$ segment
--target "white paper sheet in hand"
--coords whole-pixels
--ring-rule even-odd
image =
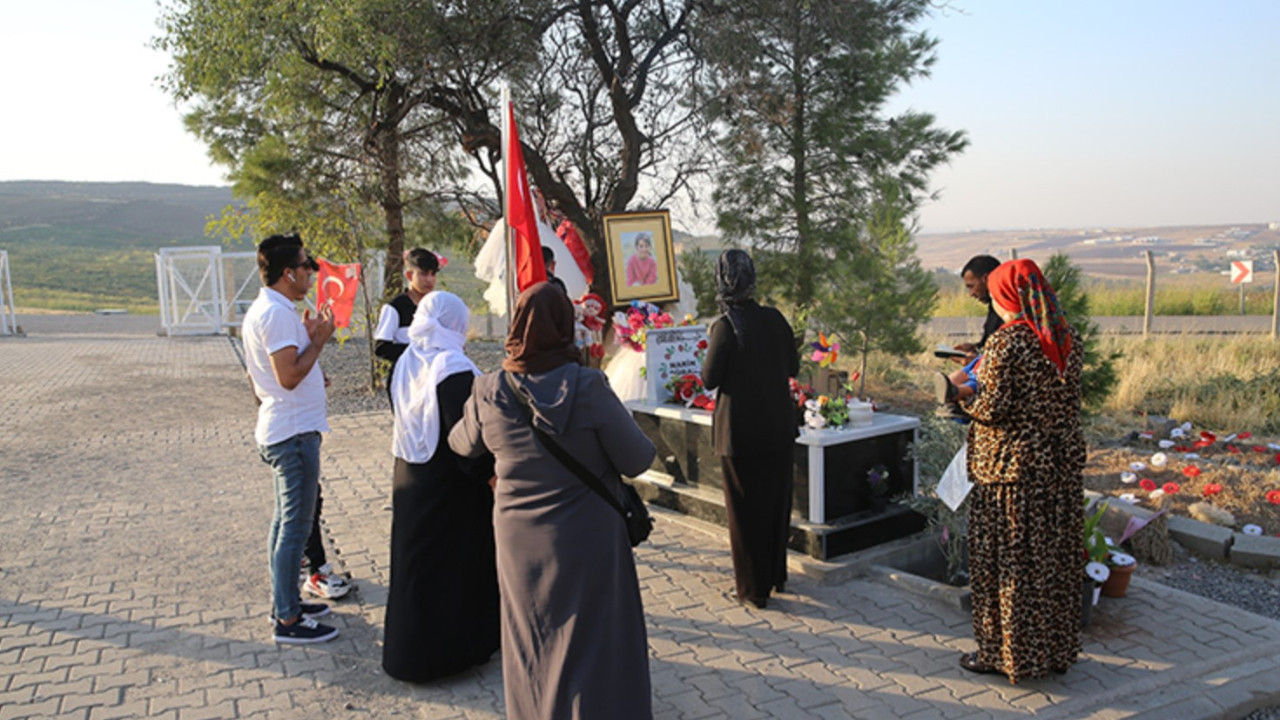
[[[954,512],[963,502],[974,485],[969,480],[967,474],[967,443],[964,443],[944,472],[936,489],[938,497]]]

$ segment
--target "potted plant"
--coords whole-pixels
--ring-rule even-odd
[[[890,473],[884,465],[876,465],[867,472],[867,482],[869,493],[869,507],[874,512],[883,512],[886,508],[888,503],[889,483]]]
[[[1086,517],[1084,524],[1084,551],[1086,560],[1085,573],[1082,588],[1081,628],[1086,627],[1091,618],[1092,608],[1098,601],[1101,586],[1110,577],[1110,569],[1105,561],[1111,552],[1111,546],[1101,528],[1100,523],[1107,507],[1107,503],[1099,503],[1096,511]],[[1088,513],[1089,501],[1086,500],[1084,511]]]

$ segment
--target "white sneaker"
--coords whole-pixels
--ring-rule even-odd
[[[350,584],[342,577],[334,573],[331,565],[327,563],[309,576],[303,584],[303,588],[310,594],[316,597],[327,599],[337,599],[346,596],[351,590]]]

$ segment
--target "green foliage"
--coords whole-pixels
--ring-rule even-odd
[[[936,287],[931,274],[920,266],[908,222],[908,204],[902,197],[895,183],[884,182],[878,188],[863,235],[854,242],[843,243],[836,249],[834,261],[829,263],[827,275],[832,281],[817,289],[811,323],[853,341],[862,356],[860,373],[862,380],[857,394],[863,395],[869,353],[878,350],[899,356],[919,352],[922,348],[918,335],[919,326],[930,318],[936,297]]]
[[[693,288],[697,298],[696,314],[700,319],[711,318],[719,313],[715,300],[714,265],[713,254],[690,247],[680,254],[678,261],[679,270],[683,278]]]
[[[1233,315],[1239,312],[1239,289],[1220,277],[1160,275],[1157,280],[1154,302],[1154,314],[1158,316],[1203,315]],[[1092,316],[1143,316],[1145,309],[1145,281],[1087,277],[1081,279],[1082,289],[1089,297]],[[942,283],[936,317],[964,317],[985,315],[985,306],[974,302],[958,282],[946,287]],[[1245,309],[1247,315],[1271,315],[1273,308],[1273,288],[1264,285],[1245,290]]]
[[[1060,306],[1081,337],[1084,347],[1084,361],[1081,382],[1082,399],[1086,407],[1096,409],[1108,398],[1117,381],[1115,364],[1121,356],[1120,351],[1104,352],[1100,344],[1100,330],[1091,318],[1089,296],[1083,291],[1081,271],[1071,263],[1069,256],[1063,253],[1055,253],[1042,269],[1057,297]]]
[[[1100,526],[1101,521],[1106,512],[1108,506],[1108,502],[1098,502],[1096,511],[1085,517],[1084,528],[1084,537],[1085,549],[1088,555],[1088,560],[1094,562],[1105,562],[1109,556],[1110,548],[1106,541],[1105,535]],[[1084,502],[1084,511],[1088,512],[1091,500],[1087,498]]]
[[[937,483],[965,441],[967,434],[966,426],[930,415],[922,417],[917,442],[913,444],[910,451],[919,474],[921,490],[918,494],[898,499],[915,511],[926,517],[929,529],[936,534],[946,562],[947,582],[961,586],[966,580],[968,513],[969,503],[967,497],[954,512],[936,494]]]
[[[761,292],[778,292],[792,309],[793,325],[801,325],[808,310],[822,301],[825,288],[858,280],[856,263],[879,252],[861,245],[878,230],[868,230],[885,184],[894,186],[898,202],[909,217],[926,193],[928,173],[967,145],[963,134],[935,128],[933,116],[911,111],[887,118],[883,107],[900,85],[927,74],[936,41],[913,28],[931,9],[927,0],[886,3],[864,0],[777,3],[767,0],[745,0],[712,10],[701,28],[713,83],[712,116],[723,130],[719,140],[726,159],[715,194],[719,226],[729,241],[786,261],[759,263]]]

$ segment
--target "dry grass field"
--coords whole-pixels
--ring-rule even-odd
[[[1250,523],[1259,524],[1267,535],[1280,534],[1280,505],[1267,501],[1267,492],[1280,490],[1280,446],[1280,414],[1280,368],[1275,361],[1278,345],[1266,337],[1167,336],[1155,339],[1105,337],[1102,347],[1124,353],[1117,365],[1118,383],[1109,399],[1085,419],[1090,451],[1085,480],[1088,488],[1117,497],[1130,492],[1147,508],[1161,504],[1180,514],[1190,514],[1189,505],[1205,500],[1232,513],[1236,530]],[[955,367],[927,352],[902,360],[877,355],[868,363],[867,392],[885,411],[921,415],[933,412],[930,388],[932,374]],[[1147,463],[1148,469],[1134,474],[1153,481],[1158,487],[1177,482],[1178,490],[1156,500],[1136,482],[1127,485],[1120,477],[1135,462]],[[1157,442],[1168,437],[1164,420],[1192,423],[1192,431],[1177,446],[1200,457],[1191,457],[1175,448],[1161,449]],[[1162,451],[1168,458],[1165,468],[1151,468],[1151,455]],[[1202,431],[1214,435],[1214,442],[1203,447],[1194,447]],[[846,354],[837,365],[842,369],[853,369],[857,359]],[[1223,489],[1206,497],[1205,488],[1218,484]],[[1149,439],[1139,435],[1144,431],[1154,432]]]

